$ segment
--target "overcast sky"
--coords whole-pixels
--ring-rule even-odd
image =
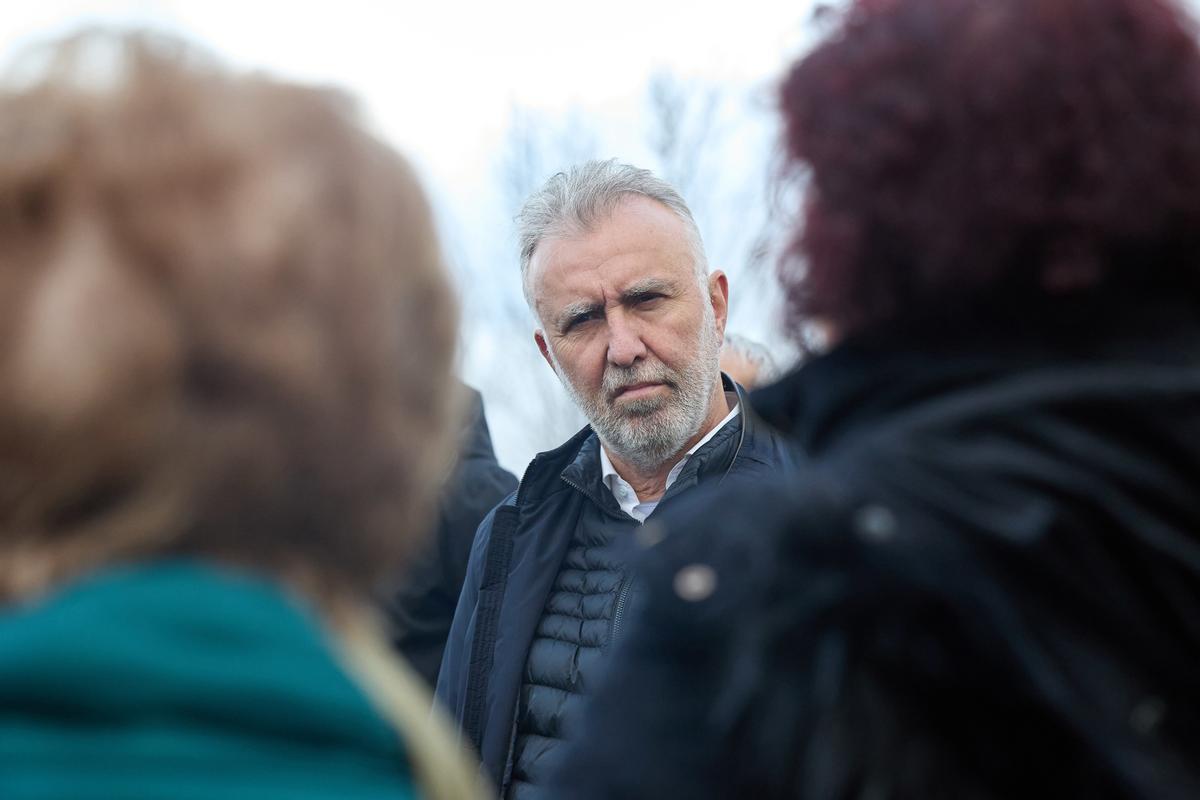
[[[713,4],[711,12],[688,0],[607,0],[602,4],[533,0],[522,2],[321,2],[133,0],[105,2],[52,1],[7,3],[0,21],[0,42],[6,57],[25,44],[93,23],[145,25],[177,31],[198,41],[236,65],[264,68],[281,76],[342,86],[360,97],[381,133],[413,158],[437,189],[455,198],[468,196],[493,176],[495,152],[507,128],[514,104],[551,113],[581,106],[622,114],[641,102],[647,75],[665,66],[682,75],[741,82],[774,77],[798,47],[810,0],[743,0],[734,7]]]

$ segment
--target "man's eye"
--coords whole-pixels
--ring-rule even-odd
[[[586,323],[593,321],[599,317],[599,312],[590,312],[577,315],[571,318],[564,327],[564,332],[569,332]]]
[[[637,296],[634,300],[635,304],[639,306],[645,306],[650,305],[659,300],[663,299],[664,295],[657,293],[646,293]]]

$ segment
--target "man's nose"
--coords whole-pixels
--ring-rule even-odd
[[[639,358],[646,356],[646,348],[640,334],[640,330],[636,324],[632,324],[621,311],[617,311],[609,315],[608,323],[609,341],[607,358],[609,362],[617,366],[625,367],[632,366]]]

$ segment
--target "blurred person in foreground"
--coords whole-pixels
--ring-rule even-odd
[[[726,333],[722,347],[719,361],[721,370],[739,384],[750,390],[757,389],[772,383],[779,378],[779,369],[774,358],[765,346],[738,334]]]
[[[395,662],[367,613],[364,586],[397,565],[420,529],[445,466],[454,406],[449,397],[455,313],[424,196],[407,164],[362,129],[348,100],[337,93],[226,72],[183,43],[148,34],[86,34],[36,53],[42,72],[0,92],[0,370],[5,388],[0,403],[0,797],[479,797],[476,779],[414,676]]]
[[[465,385],[460,387],[468,400],[460,434],[458,459],[452,475],[439,495],[433,535],[404,571],[398,587],[392,589],[385,599],[384,608],[391,624],[393,645],[430,686],[435,684],[465,577],[473,541],[479,524],[495,506],[517,488],[517,478],[498,464],[494,450],[481,395]]]
[[[437,688],[504,795],[521,800],[538,795],[584,698],[601,675],[610,643],[621,636],[622,615],[637,590],[624,569],[635,539],[656,536],[655,514],[689,495],[707,492],[728,475],[765,480],[787,463],[788,451],[779,437],[744,407],[742,390],[719,372],[718,359],[726,318],[728,286],[724,273],[709,270],[699,232],[685,202],[673,188],[647,171],[614,160],[586,162],[554,176],[529,198],[518,217],[522,284],[538,325],[532,338],[590,424],[560,447],[537,456],[525,471],[518,490],[480,524]]]
[[[1200,57],[1191,22],[1165,0],[858,0],[821,43],[794,66],[781,87],[787,154],[810,188],[788,273],[795,318],[823,323],[836,342],[762,397],[756,407],[790,431],[812,460],[798,478],[769,488],[734,487],[720,500],[667,518],[667,539],[646,555],[643,598],[553,787],[561,797],[873,798],[1192,798],[1200,796],[1200,193]]]

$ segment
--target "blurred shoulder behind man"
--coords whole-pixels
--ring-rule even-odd
[[[464,386],[468,400],[457,465],[453,474],[439,497],[436,529],[396,590],[386,599],[386,611],[391,623],[394,646],[429,685],[435,684],[466,572],[476,529],[487,514],[517,488],[517,479],[497,462],[481,396],[477,391]]]

